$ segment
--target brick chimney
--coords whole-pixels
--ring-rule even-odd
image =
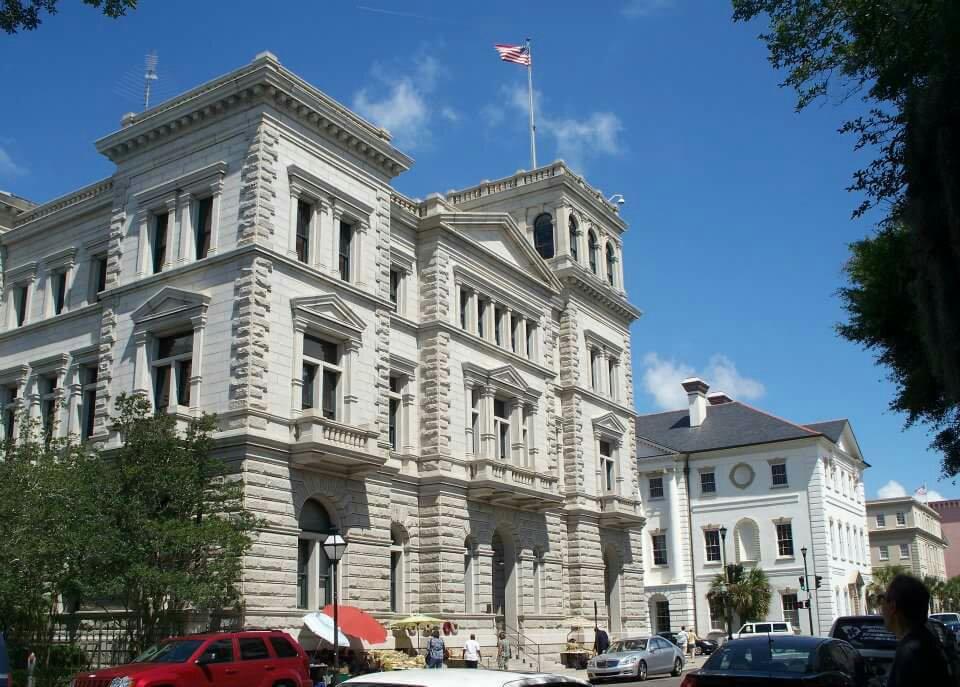
[[[689,421],[690,427],[699,427],[706,418],[707,410],[707,393],[709,386],[702,379],[693,377],[683,380],[681,383],[688,396],[689,412]]]

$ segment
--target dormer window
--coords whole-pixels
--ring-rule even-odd
[[[535,248],[542,258],[547,259],[554,257],[555,250],[554,243],[554,232],[553,221],[551,215],[547,213],[542,213],[535,218],[534,223],[534,242]]]
[[[599,247],[595,231],[591,230],[588,233],[588,252],[589,268],[594,275],[598,274],[598,257]]]

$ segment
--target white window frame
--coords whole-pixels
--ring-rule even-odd
[[[879,545],[878,548],[878,560],[883,561],[889,561],[889,551],[887,545]]]
[[[906,513],[902,511],[896,511],[896,525],[899,529],[899,527],[906,527]]]
[[[909,560],[911,556],[910,555],[910,544],[900,543],[899,548],[900,560]],[[905,556],[904,552],[904,547],[907,551]]]
[[[651,557],[654,567],[668,567],[670,558],[669,553],[669,543],[665,529],[651,532],[651,549],[652,553]],[[657,557],[658,547],[663,555],[663,562],[657,562]],[[658,541],[663,543],[661,547],[657,546]]]
[[[775,488],[780,489],[789,487],[789,478],[786,461],[782,459],[769,460],[771,480],[771,488]],[[783,482],[778,484],[777,479],[776,468],[781,465],[783,469]]]
[[[716,470],[712,469],[704,469],[700,470],[700,489],[702,494],[717,494]],[[712,482],[713,489],[705,489],[705,477],[709,475],[710,477],[710,482]]]
[[[45,257],[42,262],[47,274],[43,309],[44,317],[50,317],[69,312],[70,308],[70,301],[73,290],[73,281],[75,276],[76,256],[76,248],[70,247]],[[56,295],[58,283],[62,285],[63,290],[61,307],[58,313],[56,306]]]
[[[885,528],[885,513],[877,513],[875,516],[876,528]]]
[[[618,472],[617,467],[616,447],[614,443],[607,438],[598,438],[598,452],[601,468],[602,492],[608,494],[617,493]],[[607,445],[607,454],[603,455],[603,445]]]
[[[787,518],[781,518],[774,521],[776,541],[777,543],[777,559],[793,558],[796,556],[795,541],[794,535],[792,529],[792,521]],[[781,530],[782,526],[788,528],[789,538],[781,538]],[[789,541],[790,553],[782,553],[783,548],[782,543]]]
[[[713,527],[709,527],[703,529],[704,539],[704,559],[706,563],[715,563],[722,562],[722,544],[720,536],[719,529]],[[716,550],[715,558],[711,558],[711,550],[713,547],[710,542],[710,536],[716,535],[716,542],[715,546]]]
[[[192,328],[186,327],[178,330],[152,334],[150,364],[151,372],[150,376],[152,385],[150,399],[156,413],[187,413],[191,407],[195,407],[196,403],[192,396],[192,381],[196,342]],[[191,336],[190,351],[161,358],[159,349],[161,341],[169,337]],[[158,403],[158,382],[161,372],[167,376],[166,385],[168,399],[166,407],[160,407]],[[188,404],[181,406],[180,399],[183,394],[189,394]],[[182,375],[183,367],[189,362],[189,375]]]
[[[302,402],[307,382],[302,377],[301,401],[300,410],[318,412],[324,418],[335,422],[340,421],[343,411],[342,388],[343,388],[344,352],[342,343],[310,332],[305,332],[303,336],[303,347],[300,359],[301,375],[308,365],[315,368],[312,384],[310,391],[312,405],[308,408]],[[306,350],[306,343],[309,339],[335,347],[336,364],[323,358],[311,357]],[[336,375],[336,388],[332,413],[333,417],[329,417],[325,406],[326,374]]]
[[[664,481],[664,476],[652,476],[648,478],[648,498],[651,500],[655,500],[664,499],[666,493]],[[659,487],[660,495],[654,495],[653,490],[653,483],[655,480],[659,481]]]

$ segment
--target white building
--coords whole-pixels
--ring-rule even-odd
[[[350,543],[339,573],[343,599],[386,618],[423,611],[460,624],[455,646],[473,629],[490,645],[497,624],[544,645],[565,640],[564,617],[594,613],[615,632],[646,628],[631,367],[630,325],[639,315],[623,290],[622,233],[627,229],[615,206],[560,162],[422,202],[392,190],[390,181],[413,161],[391,145],[389,136],[282,67],[274,56],[264,52],[248,65],[123,121],[122,128],[97,141],[97,149],[117,165],[113,176],[38,207],[20,204],[1,214],[3,319],[0,337],[0,401],[4,409],[3,432],[13,432],[18,407],[56,432],[110,445],[118,441],[107,421],[119,393],[140,393],[184,421],[204,411],[218,414],[217,450],[245,480],[248,506],[268,521],[245,564],[242,586],[248,624],[299,629],[303,612],[323,606],[330,594],[328,567],[319,543],[335,525]]]
[[[773,591],[768,619],[786,620],[810,633],[809,612],[796,606],[808,596],[799,587],[804,571],[803,548],[807,554],[807,578],[823,578],[812,602],[813,632],[824,634],[835,616],[864,611],[864,588],[871,578],[862,474],[866,466],[848,422],[843,420],[805,425],[795,424],[733,400],[721,393],[707,395],[708,387],[701,379],[689,379],[682,382],[690,403],[687,409],[637,417],[638,459],[647,524],[644,541],[645,586],[655,631],[693,626],[701,636],[726,634],[721,611],[706,598],[713,578],[723,573],[723,561],[761,567],[768,575]]]

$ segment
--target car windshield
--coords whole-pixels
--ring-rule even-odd
[[[182,663],[188,660],[200,646],[203,640],[172,640],[154,645],[135,658],[132,663]]]
[[[960,618],[957,613],[936,613],[934,614],[930,614],[928,618],[939,620],[945,623],[958,622],[958,618]]]
[[[638,651],[646,650],[647,640],[643,639],[627,639],[613,642],[609,648],[609,652],[612,653]]]
[[[722,646],[710,656],[704,666],[704,670],[717,670],[753,673],[777,673],[806,674],[813,672],[813,648],[790,646],[791,647],[770,646],[765,643],[759,644],[751,642],[732,642]]]
[[[882,618],[841,618],[837,620],[832,634],[836,638],[845,640],[858,649],[896,651],[897,638],[884,625]]]

